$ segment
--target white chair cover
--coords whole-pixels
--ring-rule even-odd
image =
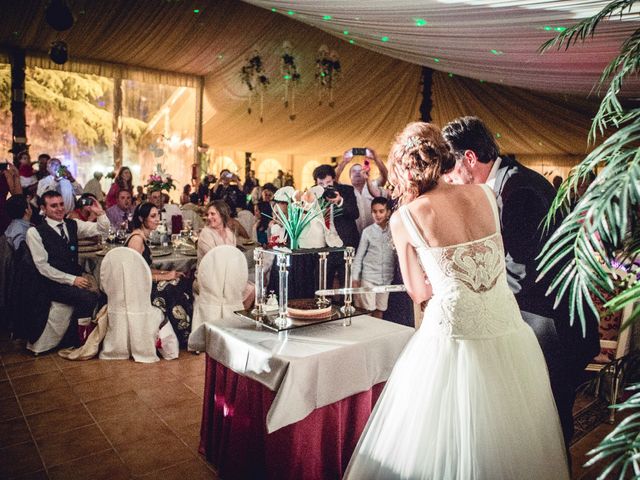
[[[222,318],[233,315],[234,311],[243,309],[243,297],[248,278],[248,269],[246,259],[242,252],[235,247],[227,245],[221,245],[210,250],[203,258],[198,269],[198,281],[201,293],[195,299],[191,334],[189,335],[188,349],[192,351],[205,351],[204,323],[213,323]]]
[[[256,236],[256,219],[254,215],[250,211],[246,210],[240,210],[237,215],[237,220],[243,227],[249,235],[251,240],[255,241],[257,237]]]
[[[160,360],[156,354],[156,340],[163,317],[162,311],[152,305],[150,296],[152,283],[150,268],[139,253],[127,247],[121,247],[110,250],[101,263],[101,286],[108,297],[108,325],[99,359],[129,359],[131,355],[136,362],[150,363]]]
[[[58,346],[62,340],[69,326],[73,312],[73,306],[53,301],[49,311],[48,319],[44,329],[37,341],[33,343],[27,343],[27,349],[35,353],[42,353],[50,350]]]

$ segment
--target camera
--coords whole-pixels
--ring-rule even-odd
[[[334,199],[338,196],[338,193],[336,189],[332,186],[327,186],[326,188],[325,186],[322,196],[325,200],[329,200]]]
[[[93,205],[93,198],[88,197],[84,197],[79,199],[79,205],[80,207],[89,206]]]
[[[233,173],[229,172],[225,172],[224,177],[227,178],[233,178]]]
[[[8,169],[8,166],[9,164],[5,162],[6,163],[0,163],[0,171],[4,171]]]
[[[352,148],[352,155],[355,156],[366,156],[367,154],[367,149],[365,148]]]

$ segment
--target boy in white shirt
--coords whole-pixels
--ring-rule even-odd
[[[390,284],[393,280],[394,266],[394,248],[390,230],[388,224],[391,212],[386,197],[375,197],[371,203],[371,210],[374,223],[365,228],[362,232],[359,244],[353,264],[353,272],[354,286],[370,287]],[[356,306],[373,312],[373,316],[382,318],[383,312],[387,310],[388,293],[367,293],[354,296]]]

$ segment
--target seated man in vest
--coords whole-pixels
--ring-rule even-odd
[[[80,324],[86,324],[91,317],[98,301],[99,296],[90,280],[82,275],[83,271],[78,262],[78,240],[108,232],[110,223],[104,211],[98,202],[94,200],[91,210],[97,215],[97,222],[65,219],[65,207],[63,197],[56,191],[46,191],[40,197],[41,210],[45,219],[39,226],[30,228],[27,232],[26,239],[35,267],[43,278],[43,293],[49,300],[73,306],[73,318]],[[49,348],[54,348],[57,344],[51,345],[53,336],[60,342],[60,326],[46,325],[33,326],[36,330],[42,328],[40,337],[31,333],[32,342],[38,337],[37,343],[46,343]],[[74,327],[70,336],[75,341]],[[36,352],[40,350],[29,348]]]

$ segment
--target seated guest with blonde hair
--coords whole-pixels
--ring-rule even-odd
[[[222,245],[236,246],[236,236],[229,226],[231,219],[228,204],[222,200],[214,200],[207,206],[207,222],[200,232],[198,239],[198,247],[197,251],[199,263],[207,252],[216,247]],[[246,308],[249,308],[253,302],[255,295],[255,288],[252,282],[248,282],[243,295],[243,302]]]
[[[151,299],[153,305],[161,309],[175,331],[181,346],[186,346],[190,332],[193,309],[192,292],[192,280],[186,277],[184,273],[172,270],[168,271],[151,268],[153,282],[152,286]],[[158,209],[152,203],[146,202],[137,206],[133,213],[132,227],[133,231],[125,242],[125,246],[133,249],[141,254],[150,267],[153,262],[151,250],[148,244],[150,233],[157,228],[160,222],[160,217]]]

